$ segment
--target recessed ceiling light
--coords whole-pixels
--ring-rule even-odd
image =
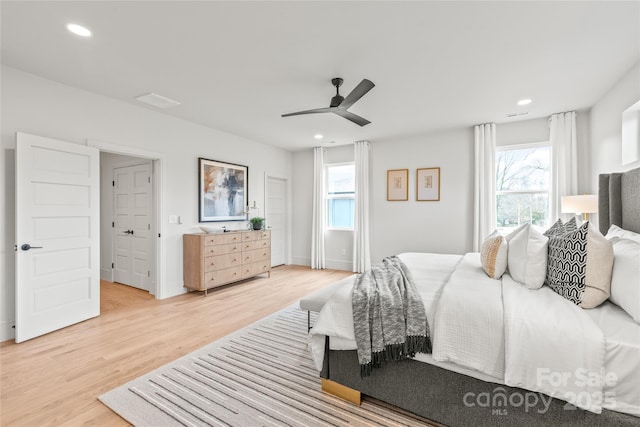
[[[524,106],[529,104],[533,101],[530,99],[522,99],[517,102],[518,107],[519,106]]]
[[[77,35],[84,37],[90,37],[92,33],[91,32],[90,30],[82,26],[75,24],[67,24],[67,29],[71,32]]]
[[[315,139],[319,140],[323,138],[323,135],[321,134],[315,134],[314,137]]]

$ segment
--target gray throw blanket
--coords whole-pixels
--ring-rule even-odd
[[[418,353],[432,353],[432,347],[425,308],[408,269],[400,259],[394,256],[383,259],[382,263],[376,265],[359,276],[354,285],[352,296],[354,327],[359,362],[362,376],[369,376],[374,368],[380,367],[384,362],[403,360]]]

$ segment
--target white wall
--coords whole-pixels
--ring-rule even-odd
[[[14,230],[15,208],[14,179],[15,133],[19,131],[84,144],[90,139],[160,153],[164,156],[163,165],[162,209],[166,216],[160,219],[163,232],[164,258],[162,262],[166,278],[159,295],[163,298],[183,293],[182,280],[182,234],[197,231],[197,158],[202,157],[245,165],[249,166],[249,201],[255,200],[264,213],[264,174],[268,173],[292,179],[292,153],[260,143],[184,121],[155,111],[66,86],[4,66],[1,70],[1,116],[2,122],[0,159],[3,169],[0,227],[0,298],[0,341],[13,337],[15,279]],[[168,215],[181,215],[184,224],[168,224]],[[226,223],[229,228],[244,227],[244,223]]]
[[[591,141],[590,164],[591,164],[589,177],[591,190],[596,193],[598,189],[598,174],[603,173],[626,171],[640,166],[640,161],[628,164],[622,166],[621,152],[622,130],[622,112],[640,99],[640,62],[633,67],[592,107],[590,114],[590,131]]]
[[[371,246],[372,262],[379,262],[383,257],[404,252],[464,253],[470,250],[472,244],[473,208],[473,133],[472,127],[394,140],[373,142],[371,149],[372,166],[371,211]],[[440,167],[440,202],[416,202],[416,168]],[[388,169],[409,169],[409,201],[386,201],[386,175]]]

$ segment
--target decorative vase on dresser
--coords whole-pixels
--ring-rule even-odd
[[[184,286],[191,289],[204,292],[205,297],[209,289],[252,277],[266,272],[270,278],[271,262],[271,243],[269,230],[253,231],[249,230],[209,234],[205,233],[183,234],[183,274]]]

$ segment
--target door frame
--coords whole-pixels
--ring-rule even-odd
[[[267,216],[268,206],[268,184],[269,178],[271,178],[285,181],[286,194],[285,219],[285,265],[292,265],[292,253],[291,249],[292,245],[292,225],[290,220],[291,216],[292,204],[290,194],[291,196],[291,182],[290,178],[281,175],[265,172],[264,177],[264,207],[265,217]]]
[[[149,293],[155,295],[155,299],[162,299],[166,293],[164,287],[166,275],[166,263],[159,262],[164,258],[165,248],[163,230],[163,222],[161,220],[164,216],[163,190],[165,186],[164,179],[163,168],[165,160],[165,155],[160,153],[128,146],[89,139],[86,145],[98,148],[102,152],[106,152],[136,157],[152,161],[152,186],[154,222],[154,234],[158,235],[155,246],[155,251],[154,268],[156,276],[156,280],[151,282],[149,288]]]

